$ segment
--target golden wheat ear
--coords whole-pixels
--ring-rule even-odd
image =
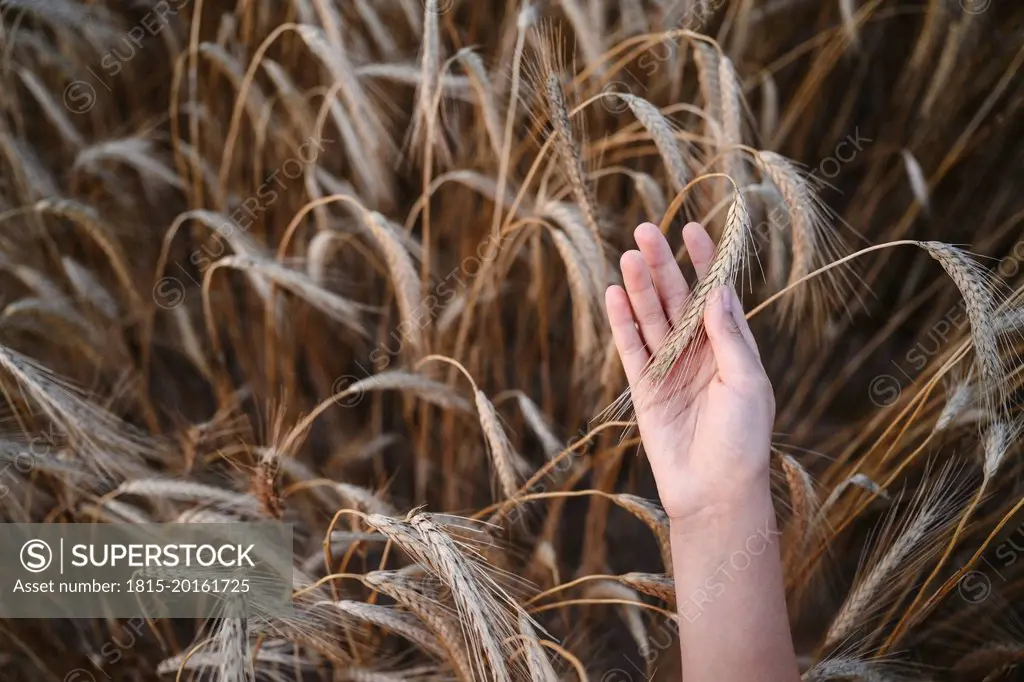
[[[884,610],[900,598],[900,590],[907,580],[913,581],[941,549],[946,532],[954,526],[964,495],[963,482],[957,479],[958,469],[954,464],[946,464],[937,476],[925,477],[911,502],[906,505],[894,505],[880,530],[872,552],[859,570],[853,586],[824,636],[823,649],[830,650],[843,645],[854,646],[859,652],[871,644],[867,639],[854,640],[878,625],[877,620]]]
[[[360,164],[353,164],[361,183],[360,188],[366,192],[373,204],[392,204],[394,195],[395,173],[391,167],[395,146],[387,125],[381,114],[381,108],[373,102],[363,86],[344,40],[331,42],[322,28],[304,23],[295,30],[312,54],[321,62],[337,85],[341,101],[327,104],[349,156],[360,160]]]
[[[680,390],[688,373],[692,371],[697,352],[705,339],[703,318],[711,293],[716,289],[733,283],[745,267],[749,249],[751,225],[746,203],[741,192],[734,192],[724,229],[713,260],[706,275],[695,284],[685,307],[672,323],[672,328],[660,346],[654,353],[642,373],[641,380],[653,389],[659,390],[667,389],[674,394]],[[644,395],[653,395],[656,391],[649,391]]]
[[[964,656],[954,665],[952,669],[957,679],[975,679],[988,680],[1011,679],[1010,677],[1003,677],[1002,673],[1013,673],[1024,660],[1024,644],[1007,637],[1006,641],[985,644]]]
[[[817,663],[801,677],[804,682],[844,682],[855,680],[862,682],[907,682],[911,679],[920,679],[906,677],[901,671],[905,670],[907,666],[900,666],[891,662],[845,656],[841,656],[823,660]]]
[[[467,649],[472,652],[472,661],[476,674],[473,679],[486,679],[495,682],[511,682],[524,666],[522,661],[516,663],[509,660],[509,648],[523,610],[518,604],[494,579],[483,564],[471,554],[467,554],[465,544],[457,542],[442,523],[437,522],[429,515],[417,512],[406,521],[376,515],[367,516],[366,521],[391,539],[419,564],[449,588],[464,627]]]
[[[781,454],[781,464],[788,486],[791,515],[786,531],[787,535],[783,561],[786,566],[792,566],[796,558],[803,555],[817,531],[817,527],[814,522],[820,508],[820,503],[813,479],[808,471],[791,455]]]
[[[1019,355],[1013,343],[1006,343],[999,332],[999,313],[1005,308],[1004,285],[999,278],[990,273],[961,249],[942,242],[928,241],[917,244],[942,266],[961,294],[970,324],[977,376],[978,396],[988,419],[995,421],[1006,419],[1011,422],[1016,421],[1006,415],[1010,394],[1010,360],[1019,361]]]
[[[470,84],[478,101],[484,126],[492,152],[496,158],[500,158],[502,154],[503,138],[503,129],[500,115],[499,97],[481,57],[476,51],[470,48],[462,48],[456,55],[456,59],[461,63],[468,76]]]
[[[439,658],[446,656],[444,648],[439,642],[435,634],[422,625],[414,615],[390,607],[351,600],[340,600],[335,602],[324,602],[359,623],[375,626],[399,635]]]
[[[473,679],[473,667],[470,654],[456,613],[435,593],[427,587],[426,582],[421,580],[414,583],[403,571],[378,571],[369,572],[361,576],[362,581],[371,588],[389,597],[418,618],[437,638],[444,650],[448,663],[456,674],[458,679]]]
[[[428,147],[433,147],[443,165],[450,164],[452,156],[443,132],[439,130],[441,85],[443,59],[440,35],[439,19],[442,13],[439,6],[439,0],[424,0],[422,49],[420,59],[420,75],[413,114],[413,124],[408,137],[408,144],[414,158],[420,158]]]
[[[589,583],[583,591],[584,598],[591,599],[606,599],[624,602],[618,608],[627,630],[637,646],[643,660],[649,660],[651,653],[651,643],[640,607],[628,605],[625,602],[641,602],[640,594],[632,588],[614,580],[605,580]]]
[[[238,617],[226,617],[221,619],[219,630],[215,637],[217,651],[221,657],[217,672],[217,679],[238,682],[247,682],[256,678],[250,653],[249,634],[247,623],[247,619]]]
[[[235,682],[250,682],[250,680],[264,679],[264,675],[272,677],[282,668],[314,671],[318,664],[314,658],[282,651],[279,642],[271,642],[272,646],[266,646],[262,648],[248,648],[249,661],[240,663],[237,659],[237,651],[227,653],[236,658],[231,666],[225,666],[224,654],[220,647],[227,643],[223,641],[229,636],[234,637],[236,646],[241,644],[242,636],[235,631],[226,633],[218,627],[214,640],[207,648],[201,649],[194,647],[182,653],[163,660],[156,666],[156,673],[161,676],[177,676],[181,679],[196,680],[202,679],[214,679]],[[228,675],[232,672],[244,674],[240,677]],[[210,678],[206,676],[211,670],[216,672]],[[189,671],[195,675],[184,676],[184,671]],[[252,676],[246,676],[251,670]]]
[[[520,636],[524,642],[526,659],[528,664],[530,679],[536,682],[558,682],[559,678],[554,669],[542,644],[542,640],[538,635],[534,626],[529,617],[522,613],[519,619]]]
[[[586,378],[586,373],[592,363],[600,343],[600,334],[597,322],[600,318],[600,305],[592,274],[595,270],[584,255],[573,245],[572,238],[562,231],[552,230],[550,234],[557,253],[565,268],[568,286],[573,305],[574,363],[574,377],[578,384]]]
[[[680,396],[685,402],[691,397],[686,393],[693,377],[698,370],[707,339],[703,319],[711,294],[716,288],[732,284],[747,265],[750,244],[751,222],[743,192],[734,192],[721,238],[717,246],[716,253],[707,273],[693,288],[686,304],[671,322],[671,329],[659,348],[654,352],[642,372],[637,385],[621,393],[598,417],[599,421],[610,421],[622,419],[634,408],[652,404],[666,396]]]
[[[585,132],[574,127],[562,80],[567,70],[562,56],[563,40],[560,30],[548,23],[542,23],[536,29],[538,49],[536,61],[526,64],[527,80],[535,94],[534,98],[539,106],[540,111],[533,114],[535,122],[547,127],[559,168],[586,226],[603,253],[602,227],[599,218],[598,204],[590,183],[584,160]],[[602,257],[599,272],[601,281],[605,282],[604,261]]]
[[[945,377],[946,391],[946,401],[935,422],[934,431],[939,433],[963,424],[976,421],[981,411],[973,409],[976,402],[976,388],[972,383],[973,369],[962,378],[955,375]]]
[[[41,438],[47,445],[47,457],[57,458],[57,450],[69,446],[83,467],[100,479],[108,479],[116,482],[141,475],[147,470],[145,465],[162,463],[168,453],[167,444],[127,423],[95,402],[88,394],[33,360],[5,346],[0,345],[0,384],[8,396],[20,394],[28,407],[28,413],[42,416],[49,425],[40,429]]]
[[[761,150],[756,153],[756,165],[766,180],[773,185],[782,201],[778,204],[766,206],[769,243],[790,241],[792,252],[786,286],[792,285],[804,277],[844,256],[846,248],[834,225],[834,214],[819,196],[824,184],[789,160],[774,152]],[[837,308],[848,304],[855,293],[854,282],[856,276],[852,265],[844,264],[800,285],[783,300],[780,307],[782,318],[794,329],[802,319],[814,321],[814,329],[821,330]]]
[[[630,94],[609,93],[609,96],[615,96],[624,101],[637,120],[650,135],[664,163],[673,192],[677,193],[682,192],[689,182],[692,174],[684,156],[684,150],[691,158],[695,153],[689,146],[681,147],[676,134],[676,127],[659,109],[646,99]],[[653,220],[660,220],[664,214],[664,211],[648,216]]]

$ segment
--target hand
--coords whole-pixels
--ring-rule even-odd
[[[753,492],[762,496],[768,492],[769,455],[775,406],[772,389],[735,291],[730,286],[712,292],[703,318],[708,340],[685,361],[680,359],[663,385],[657,388],[641,378],[643,368],[669,331],[670,324],[688,304],[689,289],[668,243],[658,227],[645,222],[633,233],[640,250],[627,251],[620,260],[625,289],[613,285],[606,291],[606,308],[616,346],[629,382],[641,438],[652,467],[663,507],[673,522],[706,514],[723,515],[743,504]],[[685,244],[699,277],[706,275],[714,255],[715,245],[702,226],[691,222],[682,230]]]

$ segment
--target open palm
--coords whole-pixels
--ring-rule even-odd
[[[641,377],[644,367],[670,331],[671,322],[687,307],[690,291],[666,239],[657,226],[645,222],[633,233],[640,251],[626,251],[620,262],[625,287],[611,286],[606,293],[606,308],[616,346],[629,382],[642,442],[652,465],[663,506],[671,518],[682,518],[735,502],[729,498],[730,490],[745,490],[738,479],[766,480],[774,406],[773,393],[735,291],[728,287],[716,291],[710,296],[703,321],[709,342],[692,350],[659,387]],[[683,229],[684,242],[699,277],[704,277],[713,259],[715,245],[702,226],[692,222]]]

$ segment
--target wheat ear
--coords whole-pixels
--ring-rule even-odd
[[[670,575],[632,572],[618,576],[619,581],[638,592],[651,596],[666,602],[670,605],[674,605],[676,600],[675,582]]]
[[[912,192],[916,200],[926,214],[930,214],[931,208],[928,186],[924,173],[917,159],[911,151],[907,149],[902,149],[901,154]]]
[[[574,198],[584,218],[585,222],[599,245],[603,244],[596,203],[589,185],[583,162],[583,157],[574,134],[559,74],[560,68],[554,51],[559,47],[555,44],[559,38],[555,35],[542,35],[543,46],[540,62],[540,86],[543,90],[543,99],[548,117],[552,126],[553,144],[555,152]],[[603,278],[603,261],[601,273]]]
[[[632,514],[650,528],[659,544],[662,561],[666,571],[671,575],[672,569],[672,559],[668,516],[660,506],[638,496],[623,493],[610,496],[610,498],[614,503]]]
[[[247,625],[247,619],[238,617],[226,617],[222,619],[218,637],[218,647],[219,661],[217,679],[223,682],[255,682],[255,674],[249,652]]]
[[[721,112],[722,139],[720,146],[720,153],[724,153],[724,167],[726,174],[732,178],[735,184],[741,188],[748,184],[749,180],[746,168],[746,155],[737,148],[743,143],[743,116],[744,112],[742,90],[733,62],[723,54],[720,59],[718,71],[719,79],[719,90],[722,105]]]
[[[959,675],[958,679],[980,679],[987,680],[993,679],[997,680],[1001,677],[979,677],[985,675],[1001,672],[1010,672],[1024,661],[1024,646],[1016,642],[999,642],[986,645],[962,657],[953,667],[954,674]]]
[[[640,607],[624,605],[619,608],[627,629],[637,646],[642,659],[646,661],[650,659],[651,645]],[[625,602],[641,602],[640,596],[637,591],[619,582],[608,580],[604,580],[596,583],[590,584],[584,592],[584,598],[621,600]]]
[[[424,4],[422,50],[420,62],[420,80],[417,91],[415,109],[413,115],[413,125],[410,132],[410,140],[414,150],[418,152],[424,144],[434,137],[442,162],[450,161],[450,152],[444,142],[444,136],[432,132],[431,128],[435,125],[436,107],[441,78],[442,57],[439,24],[440,13],[438,0],[426,0]]]
[[[634,186],[643,206],[644,214],[649,220],[660,222],[668,210],[668,202],[662,189],[655,179],[649,173],[635,172],[630,175],[634,181]]]
[[[499,115],[498,100],[492,83],[482,60],[478,53],[468,48],[464,48],[458,52],[457,57],[463,65],[469,77],[470,84],[475,93],[480,105],[484,127],[493,152],[496,158],[502,154],[502,124]]]
[[[592,287],[587,278],[588,269],[585,264],[585,260],[579,253],[564,232],[552,231],[551,236],[560,257],[566,270],[568,285],[574,306],[573,325],[577,371],[582,371],[598,346],[598,337],[595,316],[595,307]]]
[[[720,62],[721,55],[715,46],[702,40],[693,41],[694,49],[694,59],[697,66],[699,84],[706,111],[711,119],[718,123],[722,122],[722,115],[723,103],[721,87]],[[708,138],[715,139],[721,131],[715,127],[706,131]]]
[[[756,156],[759,169],[776,188],[783,199],[783,207],[769,210],[770,220],[778,220],[780,211],[787,218],[792,245],[792,263],[786,285],[791,285],[821,266],[838,259],[844,250],[843,244],[832,224],[832,213],[818,195],[821,183],[812,176],[803,173],[792,162],[773,152],[759,151]],[[817,278],[805,286],[797,288],[783,303],[782,314],[794,325],[802,311],[809,311],[819,325],[835,305],[846,300],[850,286],[846,268],[830,269],[824,277]],[[771,239],[777,239],[782,234],[772,234]]]
[[[691,179],[691,174],[681,151],[674,127],[658,108],[645,99],[629,94],[623,94],[618,96],[625,101],[630,110],[641,124],[650,134],[665,164],[672,189],[676,193],[682,192]]]
[[[54,427],[49,430],[49,438],[61,440],[66,437],[83,464],[102,477],[113,477],[116,481],[140,473],[143,460],[160,461],[164,453],[164,444],[133,427],[95,403],[82,391],[35,361],[5,346],[0,345],[0,369],[13,380],[29,403],[41,411]]]
[[[808,544],[816,526],[813,522],[817,513],[818,499],[811,476],[795,458],[787,454],[782,456],[782,467],[787,481],[792,512],[789,530],[790,536],[783,562],[788,565],[793,560],[794,556],[801,555]]]
[[[392,608],[363,602],[348,600],[343,600],[335,602],[327,602],[340,611],[357,619],[401,635],[424,650],[440,657],[447,656],[445,649],[437,640],[436,636],[425,628],[410,620],[409,616],[403,617],[403,613],[396,611]]]
[[[867,682],[901,682],[907,678],[890,673],[884,668],[885,663],[846,657],[842,657],[821,661],[802,676],[803,682],[848,682],[852,681]]]
[[[890,592],[894,575],[900,572],[912,576],[918,572],[926,561],[938,548],[936,541],[952,524],[954,518],[950,512],[958,505],[958,495],[952,494],[945,473],[930,488],[924,485],[919,492],[910,514],[889,546],[883,550],[880,542],[868,569],[861,572],[839,611],[834,618],[825,636],[825,648],[831,647],[845,641],[892,599]],[[888,516],[882,535],[884,538],[893,528],[896,518],[895,511]]]
[[[473,655],[474,676],[494,682],[511,682],[510,671],[505,664],[501,643],[509,633],[508,614],[498,602],[513,603],[491,578],[465,558],[454,541],[424,514],[417,514],[408,522],[378,515],[368,515],[367,521],[395,542],[450,589],[463,625],[466,647]]]
[[[530,679],[535,682],[558,682],[559,678],[554,669],[529,618],[524,613],[519,620],[519,627],[522,638],[525,642],[527,660],[529,669]]]
[[[558,224],[580,256],[579,265],[580,274],[585,280],[589,294],[595,303],[599,303],[603,290],[602,272],[604,268],[601,242],[594,238],[581,211],[575,205],[565,202],[548,201],[537,207],[537,214],[549,218]]]
[[[482,391],[477,390],[475,396],[475,402],[480,424],[486,440],[491,459],[506,499],[511,499],[518,493],[518,475],[517,470],[523,470],[522,458],[513,448],[502,426],[497,412],[492,403]]]
[[[365,574],[362,579],[368,586],[390,597],[417,617],[434,633],[447,654],[448,659],[459,682],[474,682],[473,666],[465,646],[465,639],[460,630],[460,625],[450,612],[431,595],[427,595],[400,583],[399,578],[394,572],[374,571]]]
[[[396,299],[401,317],[402,336],[409,341],[415,352],[425,346],[420,324],[415,315],[420,301],[419,288],[419,279],[412,258],[402,243],[403,229],[376,211],[364,212],[365,224],[384,256],[396,294]]]
[[[979,265],[965,255],[961,250],[943,242],[930,241],[919,243],[943,268],[957,287],[964,301],[971,327],[971,334],[985,410],[991,419],[998,419],[1005,405],[1008,391],[1005,371],[999,345],[999,338],[993,320],[997,318],[998,302],[995,295],[996,285]]]
[[[523,392],[517,390],[516,394],[517,402],[525,420],[541,444],[546,456],[550,459],[563,450],[563,441],[557,437],[538,405]]]
[[[714,259],[705,277],[699,281],[692,291],[689,302],[679,318],[673,321],[672,328],[643,371],[642,379],[654,386],[662,385],[681,356],[703,340],[703,315],[712,291],[733,282],[744,266],[749,243],[750,221],[745,202],[741,192],[735,192],[725,225]]]

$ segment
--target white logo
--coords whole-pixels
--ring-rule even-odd
[[[26,570],[33,573],[39,573],[47,569],[52,562],[52,551],[48,544],[42,540],[34,539],[25,543],[21,549],[20,556],[21,563]]]

